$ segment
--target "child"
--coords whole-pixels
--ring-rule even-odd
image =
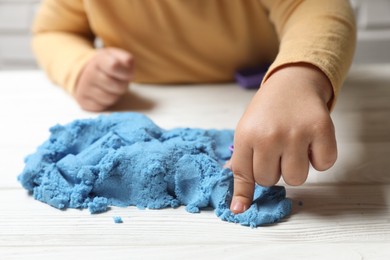
[[[94,111],[104,110],[114,103],[127,91],[129,82],[152,83],[195,83],[232,81],[235,69],[272,63],[259,89],[238,124],[235,132],[234,151],[230,164],[234,177],[234,194],[230,209],[236,214],[244,211],[251,205],[255,183],[265,186],[275,185],[281,176],[288,185],[302,185],[306,180],[310,163],[319,171],[329,169],[336,160],[337,152],[334,128],[329,114],[333,106],[354,54],[356,32],[353,14],[348,0],[142,0],[94,1],[90,0],[44,0],[35,22],[33,46],[39,63],[53,81],[62,86],[72,94],[83,109]],[[93,44],[96,36],[102,40],[104,48],[96,49]]]

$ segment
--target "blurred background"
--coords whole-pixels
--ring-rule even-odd
[[[30,46],[30,29],[35,14],[39,6],[40,0],[0,0],[0,70],[32,69],[37,68]],[[358,27],[358,45],[354,61],[354,65],[378,63],[390,63],[390,0],[351,0],[351,2],[356,14]]]
[[[0,0],[0,70],[29,69],[37,68],[30,46],[31,33],[30,32],[32,21],[41,1],[37,0]]]

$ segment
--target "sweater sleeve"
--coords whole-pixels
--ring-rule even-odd
[[[267,80],[277,69],[283,66],[296,63],[308,63],[313,65],[320,69],[329,79],[332,85],[334,95],[328,106],[332,109],[352,61],[356,42],[356,29],[354,15],[348,0],[262,0],[263,5],[267,8],[270,20],[274,25],[280,41],[280,45],[278,54],[265,76],[263,82]]]
[[[63,87],[69,92],[73,92],[80,73],[87,61],[94,55],[95,51],[93,44],[94,36],[90,28],[83,4],[83,0],[43,0],[33,25],[33,35],[32,46],[39,65],[47,73],[49,78],[55,83]]]

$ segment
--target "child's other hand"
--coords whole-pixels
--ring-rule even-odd
[[[133,77],[133,58],[131,54],[121,49],[115,48],[106,48],[98,50],[97,54],[87,63],[80,76],[76,86],[75,97],[80,106],[84,109],[90,111],[101,111],[116,103],[120,98],[120,97],[128,91],[128,86]]]
[[[327,103],[332,96],[332,87],[327,77],[321,71],[310,65],[301,64],[284,67],[278,70],[267,80],[253,98],[246,111],[238,123],[235,134],[234,151],[231,161],[231,168],[234,174],[234,193],[230,209],[235,213],[240,213],[248,209],[252,202],[255,183],[265,186],[270,186],[276,184],[281,176],[288,185],[302,185],[306,180],[309,169],[309,161],[316,170],[322,171],[328,169],[335,163],[337,156],[337,150],[334,127],[328,110]]]

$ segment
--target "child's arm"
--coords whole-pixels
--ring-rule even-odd
[[[355,45],[355,29],[353,15],[347,0],[314,0],[300,1],[286,0],[280,1],[264,0],[281,42],[278,56],[270,68],[260,89],[256,94],[241,119],[236,129],[233,156],[231,162],[231,167],[234,173],[234,192],[231,208],[232,212],[239,213],[244,211],[251,205],[255,183],[266,186],[275,185],[282,176],[286,183],[292,185],[299,185],[305,182],[309,168],[309,162],[318,170],[326,170],[334,164],[337,156],[335,134],[329,111],[333,106],[343,80],[351,63]]]
[[[91,30],[84,10],[83,1],[75,0],[44,0],[41,5],[33,25],[33,49],[38,62],[48,75],[51,80],[57,84],[64,87],[68,92],[73,93],[75,85],[80,72],[87,62],[94,56],[96,51],[93,46],[94,36]]]
[[[87,3],[79,0],[47,0],[42,3],[33,27],[33,47],[38,61],[53,82],[63,87],[74,96],[82,108],[91,111],[98,111],[103,110],[113,104],[127,91],[129,82],[132,78],[133,74],[133,60],[131,54],[119,49],[111,48],[96,50],[93,45],[94,37],[84,8],[88,8]]]

